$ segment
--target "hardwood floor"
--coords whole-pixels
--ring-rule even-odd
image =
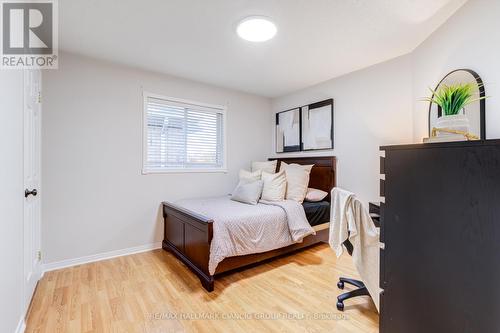
[[[358,277],[350,258],[347,254],[338,260],[327,245],[322,244],[301,252],[225,276],[216,281],[214,292],[208,293],[201,286],[198,279],[182,264],[170,254],[162,250],[147,252],[74,267],[46,273],[37,288],[27,320],[27,332],[207,332],[337,332],[341,333],[378,332],[378,314],[370,298],[364,297],[347,301],[344,313],[336,311],[336,297],[342,292],[335,287],[339,276]]]

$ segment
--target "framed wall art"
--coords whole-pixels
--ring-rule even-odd
[[[333,99],[329,99],[323,101],[280,112],[276,114],[276,152],[280,153],[319,150],[326,150],[334,148],[334,103]]]
[[[300,151],[300,108],[293,109],[277,113],[276,116],[276,153],[293,152]]]
[[[334,145],[333,108],[333,99],[329,99],[324,101],[301,107],[301,147],[303,151],[333,149]]]

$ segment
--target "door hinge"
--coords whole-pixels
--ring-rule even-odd
[[[41,92],[39,92],[38,95],[38,103],[41,104],[41,100],[42,96],[41,98]]]
[[[37,260],[40,261],[41,261],[42,257],[42,253],[40,250],[36,252]]]

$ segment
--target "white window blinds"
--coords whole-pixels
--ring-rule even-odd
[[[223,108],[210,107],[155,97],[145,96],[145,143],[144,173],[156,172],[181,171],[212,171],[223,170],[225,166],[224,143],[224,112]]]

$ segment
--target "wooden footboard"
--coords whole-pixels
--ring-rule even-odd
[[[163,249],[171,251],[175,255],[195,273],[199,277],[203,287],[209,291],[213,291],[214,285],[214,278],[209,273],[208,268],[210,245],[213,233],[213,221],[202,216],[183,209],[167,202],[163,202],[164,232],[164,239],[162,245]]]

